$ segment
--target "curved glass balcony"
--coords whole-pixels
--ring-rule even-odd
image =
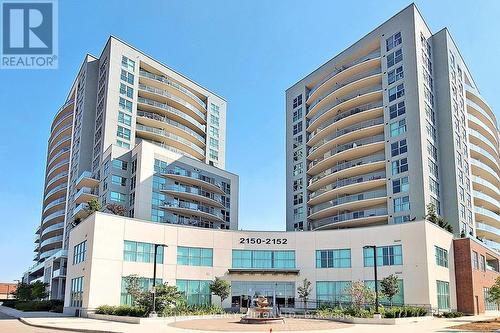
[[[48,157],[50,157],[53,153],[55,151],[64,143],[68,143],[69,144],[71,140],[71,135],[67,135],[65,136],[64,136],[53,145],[48,154]]]
[[[52,163],[56,160],[61,156],[67,153],[69,153],[70,149],[69,147],[63,147],[60,151],[53,156],[52,157],[48,162],[47,165],[47,167],[50,167]]]
[[[185,170],[166,170],[161,172],[161,175],[171,178],[178,181],[192,185],[199,186],[215,192],[221,194],[225,194],[222,188],[222,183],[215,180],[214,178],[206,176],[202,174]]]
[[[327,229],[332,228],[336,228],[350,226],[358,226],[367,225],[375,223],[387,223],[388,213],[387,208],[375,208],[373,209],[362,210],[354,212],[342,213],[336,215],[321,219],[317,220],[311,222],[313,230]]]
[[[473,174],[481,176],[482,178],[486,178],[491,181],[495,182],[500,183],[500,179],[497,172],[491,168],[491,167],[484,163],[476,159],[472,158],[471,157],[470,162],[473,168],[473,173]],[[476,168],[478,168],[483,170],[487,172],[477,172],[481,170],[474,170]]]
[[[494,131],[497,127],[496,122],[496,120],[492,119],[490,115],[480,106],[476,103],[468,99],[467,100],[466,102],[467,106],[467,110],[468,116],[471,116],[478,120],[475,121],[481,124],[490,131]]]
[[[474,182],[475,183],[487,188],[489,190],[490,190],[497,195],[500,196],[500,191],[498,187],[494,185],[490,182],[480,177],[474,175],[473,174],[471,178],[474,186]]]
[[[475,205],[474,210],[475,214],[478,214],[491,219],[490,221],[488,218],[488,221],[500,224],[500,214],[498,214],[488,209],[482,207],[476,206]],[[477,220],[478,220],[477,216],[476,219]]]
[[[467,114],[468,123],[468,127],[480,132],[489,137],[489,141],[493,141],[494,143],[498,141],[498,137],[495,132],[495,131],[491,129],[486,125],[484,121],[478,118],[471,114]]]
[[[182,150],[178,149],[175,148],[169,145],[150,139],[145,139],[137,137],[137,139],[144,140],[160,147],[178,154],[181,155],[187,156],[194,159],[198,159],[198,158]]]
[[[473,191],[473,194],[474,200],[479,199],[480,199],[492,205],[492,208],[500,209],[500,204],[498,200],[490,196],[478,191]]]
[[[50,245],[55,245],[55,243],[59,243],[62,242],[63,238],[63,236],[61,235],[57,236],[55,236],[47,239],[41,242],[40,245],[40,250],[41,250],[45,247],[49,246]]]
[[[140,69],[140,76],[143,77],[155,80],[159,82],[161,82],[179,91],[188,96],[199,104],[204,109],[206,109],[206,103],[202,100],[195,94],[186,88],[165,76],[161,75],[157,75],[146,71],[142,69]]]
[[[488,117],[496,127],[496,117],[490,106],[486,101],[480,94],[478,90],[475,89],[467,84],[463,85],[465,86],[467,100],[479,106],[488,116]]]
[[[471,157],[475,159],[479,159],[483,162],[487,161],[490,166],[490,167],[495,168],[498,170],[498,162],[496,158],[494,156],[484,149],[471,143],[469,145],[471,156]],[[485,159],[483,158],[479,158],[481,157],[476,154],[480,154],[482,156],[487,158]]]
[[[160,188],[160,190],[170,193],[172,193],[180,196],[184,195],[188,198],[192,200],[203,202],[217,207],[222,208],[224,207],[224,203],[220,197],[217,197],[211,192],[206,191],[200,188],[178,185],[169,185],[163,184]]]
[[[175,201],[173,202],[164,202],[162,208],[169,209],[175,211],[206,218],[209,219],[224,222],[224,216],[218,212],[212,207],[190,202],[179,202]]]
[[[74,99],[70,99],[62,106],[59,108],[54,117],[53,122],[51,126],[51,133],[53,130],[57,125],[57,124],[61,118],[61,117],[65,117],[68,114],[73,114],[73,110],[71,107],[71,110],[64,112],[66,108],[74,103]]]
[[[67,203],[66,202],[66,197],[64,196],[62,196],[52,201],[48,204],[45,207],[43,212],[45,213],[47,211],[54,207],[59,205]]]
[[[46,235],[54,231],[60,230],[64,229],[64,222],[62,222],[46,227],[48,228],[44,228],[40,236],[40,238],[42,238]]]
[[[40,251],[40,255],[39,256],[40,260],[48,258],[52,256],[57,253],[60,249],[51,249],[53,250],[44,251]]]
[[[53,166],[47,171],[46,176],[48,178],[50,178],[51,174],[60,168],[64,166],[69,164],[69,157],[68,159],[64,159]]]
[[[478,230],[482,230],[487,231],[496,235],[500,238],[500,229],[499,229],[488,224],[480,223],[482,222],[478,222],[476,223],[476,227]]]
[[[64,171],[60,173],[51,178],[46,184],[45,187],[45,189],[47,189],[51,186],[50,185],[64,178],[67,178],[68,172],[69,171]]]
[[[476,139],[476,143],[472,143],[478,145],[485,144],[490,148],[491,148],[493,152],[498,155],[498,149],[496,148],[494,143],[488,138],[479,132],[474,129],[470,127],[469,128],[469,141]]]
[[[66,210],[59,210],[49,215],[42,220],[42,226],[54,220],[63,217],[64,219],[65,211]]]
[[[52,144],[55,140],[57,137],[58,139],[60,134],[64,132],[69,130],[67,129],[71,129],[72,125],[72,123],[71,123],[62,127],[54,133],[51,134],[51,138],[49,141],[49,146],[52,146]]]
[[[373,191],[354,194],[341,197],[331,200],[330,201],[313,206],[310,210],[310,217],[316,213],[326,209],[331,208],[353,202],[366,200],[378,198],[387,198],[387,193],[385,189],[383,190],[379,190]]]
[[[52,132],[61,124],[71,119],[71,122],[69,123],[72,123],[73,110],[70,111],[65,113],[65,114],[60,115],[62,116],[57,120],[57,122],[53,124],[51,128],[51,132]]]
[[[48,192],[46,194],[44,200],[46,200],[52,195],[57,192],[68,189],[67,188],[67,183],[63,183],[55,187]]]

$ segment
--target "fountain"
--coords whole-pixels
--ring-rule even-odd
[[[249,324],[254,323],[265,323],[273,321],[280,321],[284,323],[284,318],[279,315],[274,307],[270,307],[267,298],[263,296],[258,296],[253,298],[251,302],[251,306],[247,309],[247,313],[241,318],[240,322]]]

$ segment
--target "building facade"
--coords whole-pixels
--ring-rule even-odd
[[[315,230],[401,223],[423,218],[430,203],[452,226],[455,234],[478,236],[491,247],[500,250],[500,196],[499,141],[497,121],[492,110],[481,96],[476,85],[447,29],[432,34],[416,7],[412,4],[295,84],[286,91],[287,162],[286,173],[287,230]]]
[[[453,235],[426,221],[378,227],[310,232],[249,231],[221,230],[157,223],[96,212],[72,230],[68,248],[69,261],[65,302],[65,312],[70,314],[91,312],[101,305],[130,304],[131,299],[126,290],[126,276],[138,275],[146,291],[152,285],[153,275],[154,244],[164,245],[157,254],[157,281],[177,286],[191,304],[205,304],[213,301],[207,285],[217,276],[231,282],[231,295],[222,306],[236,308],[246,307],[250,298],[257,294],[276,299],[281,308],[300,307],[296,289],[306,277],[312,284],[310,307],[319,304],[349,302],[349,297],[345,290],[352,281],[362,281],[373,288],[373,250],[362,248],[368,245],[377,245],[378,275],[380,279],[395,273],[400,281],[400,292],[394,299],[394,303],[419,304],[442,310],[456,309],[456,297]]]
[[[50,297],[60,299],[64,297],[67,251],[70,230],[89,214],[89,202],[97,201],[103,210],[160,223],[174,223],[208,228],[237,229],[238,207],[238,176],[225,171],[225,135],[227,103],[224,99],[131,46],[111,36],[99,57],[86,56],[65,102],[54,118],[48,144],[46,179],[42,210],[42,219],[35,238],[35,263],[24,276],[25,281],[42,280],[50,285]]]

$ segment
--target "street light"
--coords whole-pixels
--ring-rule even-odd
[[[365,249],[373,249],[374,261],[374,266],[375,294],[375,314],[379,314],[379,306],[378,291],[378,287],[377,268],[377,247],[374,245],[369,245],[362,247]]]
[[[157,255],[158,247],[162,247],[163,248],[168,246],[164,244],[154,244],[154,259],[153,278],[153,288],[152,286],[153,300],[152,311],[149,316],[152,317],[157,317],[155,302],[156,304],[156,289],[155,291],[156,283],[156,273],[157,259]]]

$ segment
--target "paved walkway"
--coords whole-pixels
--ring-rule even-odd
[[[5,314],[0,312],[0,332],[11,333],[72,333],[74,332],[52,329],[43,329],[26,325],[16,318]]]
[[[190,333],[213,332],[208,330],[202,331],[198,329],[189,328],[182,328],[155,323],[141,324],[130,324],[82,318],[68,317],[60,314],[48,313],[33,313],[27,313],[21,312],[23,322],[29,324],[61,330],[85,332],[141,333],[145,332],[150,333]],[[442,333],[447,332],[461,332],[458,330],[448,329],[452,326],[479,320],[490,319],[497,316],[490,316],[483,315],[449,319],[436,319],[415,323],[410,323],[402,325],[345,325],[334,323],[335,333],[389,333],[438,332]],[[314,333],[312,332],[324,333],[325,330],[315,330],[311,327],[306,327],[301,331],[294,331],[294,333]],[[269,332],[269,324],[255,326],[254,332]],[[16,330],[9,330],[7,326],[0,319],[0,332],[16,332]],[[31,331],[28,329],[18,332],[52,332],[37,328],[37,330]],[[0,312],[13,310],[0,306]],[[242,331],[238,329],[234,332]]]

